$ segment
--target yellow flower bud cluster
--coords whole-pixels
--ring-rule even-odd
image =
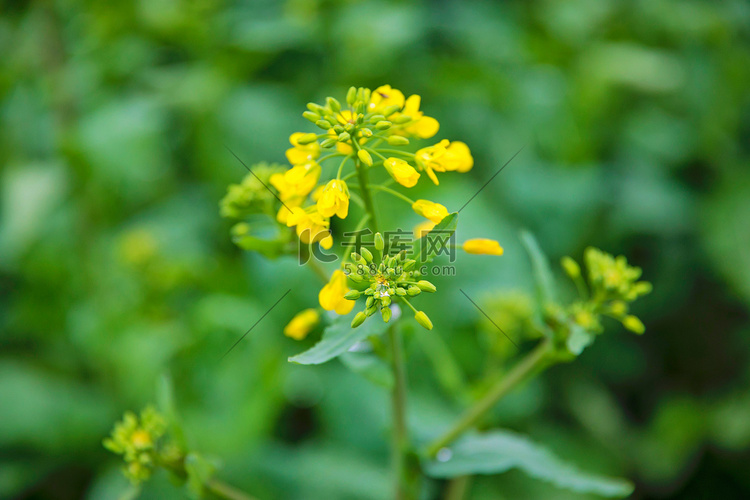
[[[273,210],[275,199],[273,193],[266,188],[271,176],[284,171],[284,166],[277,164],[260,163],[252,166],[252,173],[248,173],[239,184],[231,184],[228,188],[227,193],[220,203],[220,212],[223,217],[239,219],[252,214],[261,213],[268,213]]]
[[[110,437],[105,439],[103,443],[104,447],[113,452],[122,455],[126,464],[123,470],[127,478],[136,485],[148,479],[159,462],[164,449],[161,440],[166,431],[166,422],[163,416],[152,407],[147,407],[137,416],[131,412],[126,412],[122,420],[115,425]]]
[[[622,256],[615,257],[593,247],[585,249],[584,259],[588,273],[585,280],[579,265],[571,257],[564,257],[561,262],[563,269],[576,283],[581,294],[581,299],[570,306],[566,312],[573,323],[590,333],[600,333],[604,330],[599,318],[606,316],[617,320],[627,329],[638,334],[644,333],[645,327],[639,318],[628,313],[630,303],[638,298],[651,292],[653,286],[647,281],[638,281],[642,273],[640,268],[628,265],[626,258]]]
[[[399,301],[411,309],[417,322],[426,329],[432,330],[432,323],[425,313],[414,308],[408,300],[424,292],[435,293],[436,287],[430,282],[421,278],[421,274],[417,267],[417,261],[406,258],[406,250],[394,256],[382,255],[383,241],[379,232],[375,234],[375,251],[383,257],[377,258],[365,247],[360,248],[360,253],[352,252],[351,257],[352,263],[347,268],[349,280],[353,283],[354,289],[347,291],[342,297],[351,304],[350,311],[357,299],[364,298],[365,308],[354,316],[351,327],[357,328],[369,317],[379,311],[384,322],[389,322],[392,316],[391,304]]]

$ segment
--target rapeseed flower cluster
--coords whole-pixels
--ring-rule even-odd
[[[126,412],[122,420],[116,424],[110,437],[103,441],[104,447],[113,452],[122,455],[126,465],[123,471],[126,477],[134,484],[138,484],[148,479],[159,463],[162,446],[161,440],[166,430],[166,422],[163,416],[152,407],[147,407],[137,416],[131,412]]]

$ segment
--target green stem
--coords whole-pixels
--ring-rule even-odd
[[[414,158],[416,155],[413,153],[408,152],[399,150],[391,149],[380,149],[379,151],[383,152],[384,153],[396,154],[412,158]]]
[[[463,500],[467,495],[469,491],[471,482],[471,476],[462,476],[456,477],[449,482],[444,500]]]
[[[368,182],[367,170],[360,160],[357,159],[355,162],[361,194],[365,205],[366,210],[370,216],[371,224],[373,232],[378,232],[377,220]]]
[[[402,340],[400,334],[395,325],[388,328],[388,333],[392,360],[392,367],[394,378],[394,386],[392,392],[393,430],[393,460],[395,472],[395,479],[396,499],[403,500],[409,498],[409,491],[407,473],[408,434],[406,422],[406,377],[403,353]]]
[[[371,187],[387,193],[388,193],[401,199],[412,205],[416,202],[415,201],[396,191],[381,185],[375,185]]]
[[[210,479],[203,484],[205,488],[214,495],[225,500],[255,500],[254,498],[235,488],[221,481],[214,479]]]
[[[509,373],[490,388],[486,395],[465,412],[451,428],[429,445],[426,451],[428,456],[433,457],[443,448],[450,444],[462,434],[473,426],[501,399],[530,375],[549,361],[549,355],[552,351],[552,344],[545,340],[525,358],[514,367]]]
[[[351,156],[352,155],[346,155],[339,166],[338,169],[336,178],[339,179],[341,178],[341,173],[342,175],[343,168]]]
[[[311,256],[308,247],[307,254],[308,252],[307,259],[307,263],[318,277],[325,283],[328,283],[329,279],[328,275],[321,265]]]

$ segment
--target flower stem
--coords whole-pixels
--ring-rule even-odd
[[[386,187],[379,185],[375,185],[371,187],[387,193],[388,193],[399,198],[412,205],[416,202],[415,201],[396,191]]]
[[[358,158],[356,161],[356,167],[361,194],[365,205],[366,210],[370,216],[370,219],[373,232],[378,232],[377,218],[376,217],[374,206],[370,192],[366,168]]]
[[[389,341],[391,350],[391,359],[394,378],[394,386],[392,392],[393,430],[393,460],[395,472],[395,477],[396,500],[404,500],[409,498],[407,471],[408,435],[406,423],[406,377],[401,336],[395,325],[388,328]]]
[[[210,479],[204,483],[204,487],[210,492],[217,497],[226,500],[255,500],[254,498],[221,481],[214,479]]]
[[[530,353],[520,362],[504,377],[491,387],[487,394],[464,413],[450,429],[430,444],[426,451],[428,456],[433,457],[443,448],[450,444],[462,434],[477,423],[495,404],[536,370],[546,365],[549,361],[549,356],[552,351],[552,344],[546,340]]]

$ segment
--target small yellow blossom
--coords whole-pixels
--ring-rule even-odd
[[[355,302],[344,298],[344,295],[350,290],[347,285],[346,276],[341,270],[336,270],[332,275],[330,281],[321,290],[319,294],[319,300],[320,304],[325,310],[334,311],[340,315],[346,315],[353,309]]]
[[[293,207],[287,218],[286,225],[290,227],[296,226],[296,232],[301,241],[307,244],[318,242],[326,249],[332,247],[332,241],[329,231],[330,220],[324,217],[315,209],[309,211],[299,207]]]
[[[474,162],[469,149],[465,143],[458,141],[451,142],[447,140],[442,140],[438,144],[417,150],[416,157],[419,165],[424,168],[431,180],[437,185],[440,184],[434,172],[454,171],[463,173],[469,171],[473,166]]]
[[[415,238],[420,238],[424,236],[430,232],[434,228],[436,224],[430,220],[426,220],[418,224],[414,227],[413,232]]]
[[[446,207],[440,204],[432,202],[428,200],[420,199],[413,203],[412,208],[418,214],[428,219],[436,224],[440,222],[449,215],[449,213]]]
[[[434,118],[426,116],[419,109],[422,98],[418,95],[411,95],[405,102],[403,110],[401,114],[411,117],[413,121],[408,123],[403,129],[406,134],[415,136],[424,139],[432,138],[439,130],[439,122]]]
[[[471,254],[486,255],[493,255],[500,256],[504,254],[504,250],[497,241],[483,238],[476,238],[465,241],[462,247],[463,250]]]
[[[411,187],[415,186],[420,176],[416,169],[403,160],[392,157],[387,159],[384,163],[386,169],[393,178],[400,184],[406,187]]]
[[[299,165],[311,162],[319,157],[320,153],[320,147],[318,143],[314,142],[304,145],[299,144],[299,139],[310,134],[298,132],[290,135],[290,143],[294,146],[286,151],[286,157],[292,165]]]
[[[314,309],[307,309],[300,312],[288,323],[284,329],[284,334],[287,336],[296,340],[303,340],[309,333],[319,322],[319,313]]]
[[[346,181],[335,179],[328,182],[317,201],[317,207],[318,211],[322,216],[331,218],[334,214],[342,219],[347,217],[349,205],[349,192]]]
[[[404,95],[400,90],[392,88],[390,85],[384,85],[379,87],[372,92],[369,107],[370,112],[382,110],[390,106],[395,105],[401,108],[404,106],[405,100]]]

